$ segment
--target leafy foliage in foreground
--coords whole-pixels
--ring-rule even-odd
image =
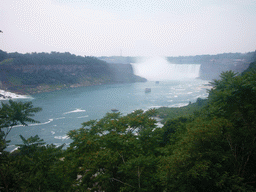
[[[27,126],[27,122],[32,123],[34,123],[39,122],[33,119],[34,113],[41,111],[42,109],[38,107],[33,107],[32,102],[26,102],[26,103],[11,101],[13,100],[9,100],[9,103],[1,103],[0,114],[0,141],[1,143],[0,148],[0,152],[2,152],[5,148],[7,143],[6,138],[14,126],[21,124],[21,125],[26,126]]]
[[[60,159],[62,156],[62,150],[63,146],[57,147],[53,145],[45,145],[45,142],[36,135],[27,139],[20,135],[23,142],[18,151],[11,153],[4,151],[9,142],[6,139],[13,127],[17,125],[27,125],[27,123],[33,123],[38,121],[33,119],[34,113],[39,112],[42,108],[34,107],[31,102],[27,102],[23,103],[10,100],[9,103],[2,103],[0,110],[0,179],[0,190],[4,189],[6,191],[46,191],[50,190],[59,191],[59,190],[63,191],[67,189],[70,185],[68,178],[61,176],[62,170],[61,168],[63,163]]]
[[[120,113],[109,113],[102,119],[98,121],[90,121],[83,124],[83,128],[69,132],[69,136],[74,140],[67,151],[68,155],[66,161],[72,163],[76,162],[77,174],[81,175],[81,179],[78,181],[81,190],[89,188],[94,191],[102,190],[107,191],[161,191],[158,178],[151,176],[156,174],[159,157],[161,153],[158,149],[161,139],[160,135],[161,129],[156,128],[156,120],[149,117],[155,112],[153,110],[145,113],[141,110],[139,110],[121,118]]]
[[[216,80],[212,83],[214,87],[209,93],[208,104],[200,111],[200,115],[195,116],[184,124],[182,128],[175,126],[176,119],[172,120],[173,124],[165,125],[164,129],[178,129],[178,131],[171,135],[169,150],[167,154],[162,160],[159,172],[162,176],[163,182],[168,190],[183,191],[255,191],[255,165],[254,163],[256,155],[255,150],[256,129],[255,125],[256,115],[256,86],[255,82],[256,76],[255,72],[249,72],[242,76],[238,76],[234,73],[229,71],[221,74],[221,80]],[[179,124],[183,122],[180,119]]]
[[[156,127],[156,120],[151,117],[156,115],[155,110],[145,112],[139,110],[122,117],[120,113],[109,113],[102,119],[89,121],[82,124],[82,128],[70,131],[68,135],[73,141],[64,152],[61,146],[46,145],[38,136],[31,137],[27,139],[21,136],[23,143],[17,152],[9,154],[5,151],[6,158],[1,160],[1,177],[0,186],[7,191],[118,191],[186,191],[192,192],[205,191],[213,192],[218,191],[256,191],[256,167],[255,163],[256,155],[256,74],[254,70],[238,75],[231,71],[221,73],[221,79],[212,81],[213,88],[209,92],[208,100],[199,100],[194,104],[189,105],[191,111],[185,113],[185,108],[179,110],[170,110],[172,114],[168,114],[167,109],[163,109],[169,118],[161,129]],[[1,131],[4,126],[3,120],[1,115]]]

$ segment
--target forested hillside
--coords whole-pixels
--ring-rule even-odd
[[[218,80],[211,81],[212,87],[206,100],[198,99],[197,102],[179,110],[173,110],[163,109],[146,111],[138,110],[123,117],[120,113],[107,113],[105,117],[99,120],[91,120],[82,124],[82,128],[70,131],[68,135],[73,141],[66,150],[62,150],[62,146],[46,145],[37,135],[26,138],[20,136],[23,143],[17,151],[10,153],[4,150],[8,144],[6,137],[13,127],[19,124],[26,125],[27,122],[36,122],[32,118],[34,113],[41,109],[33,107],[32,102],[24,103],[11,101],[0,108],[0,150],[0,189],[4,191],[104,191],[108,192],[119,191],[164,191],[212,192],[221,191],[241,191],[245,192],[256,191],[256,99],[256,76],[255,63],[252,63],[246,72],[240,75],[231,71],[223,72]],[[160,115],[167,118],[162,128],[157,128],[157,122],[153,117]]]
[[[113,83],[127,83],[139,81],[145,81],[145,79],[134,76],[132,67],[129,65],[120,66],[115,64],[109,64],[94,57],[86,57],[78,56],[68,53],[50,52],[52,53],[33,53],[31,54],[7,53],[0,50],[0,88],[4,89],[8,89],[15,92],[28,93],[34,93],[48,91],[70,87],[86,86]]]

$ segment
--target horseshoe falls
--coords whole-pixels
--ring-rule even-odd
[[[134,63],[133,65],[134,73],[139,76],[143,77],[150,81],[160,81],[177,80],[181,80],[194,79],[199,77],[200,68],[200,64],[172,64],[168,62],[165,58],[161,57],[156,57],[152,58],[149,58],[142,62]]]

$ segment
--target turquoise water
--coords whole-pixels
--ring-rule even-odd
[[[41,107],[43,110],[35,115],[34,119],[41,121],[37,124],[32,124],[26,127],[15,127],[9,134],[7,139],[12,140],[7,150],[12,150],[15,148],[15,144],[20,144],[21,140],[19,136],[21,134],[26,138],[37,134],[48,144],[52,143],[58,145],[65,143],[68,145],[71,141],[66,135],[69,130],[77,129],[81,127],[81,123],[93,119],[101,119],[107,112],[111,112],[113,108],[117,109],[124,115],[138,109],[147,110],[151,108],[157,108],[162,106],[175,107],[186,106],[190,101],[195,102],[198,97],[203,98],[208,96],[205,85],[209,82],[198,79],[190,79],[192,80],[180,81],[175,80],[169,81],[161,81],[157,85],[154,80],[143,83],[104,85],[68,89],[46,93],[42,93],[34,95],[32,100],[34,107]],[[145,88],[151,88],[151,93],[145,93]]]

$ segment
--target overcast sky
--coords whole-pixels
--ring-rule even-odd
[[[131,56],[180,56],[240,52],[244,53],[256,50],[256,0],[0,0],[0,29],[4,32],[0,34],[0,47],[3,51],[24,53],[29,52],[49,52],[54,51],[71,53],[84,56]]]

